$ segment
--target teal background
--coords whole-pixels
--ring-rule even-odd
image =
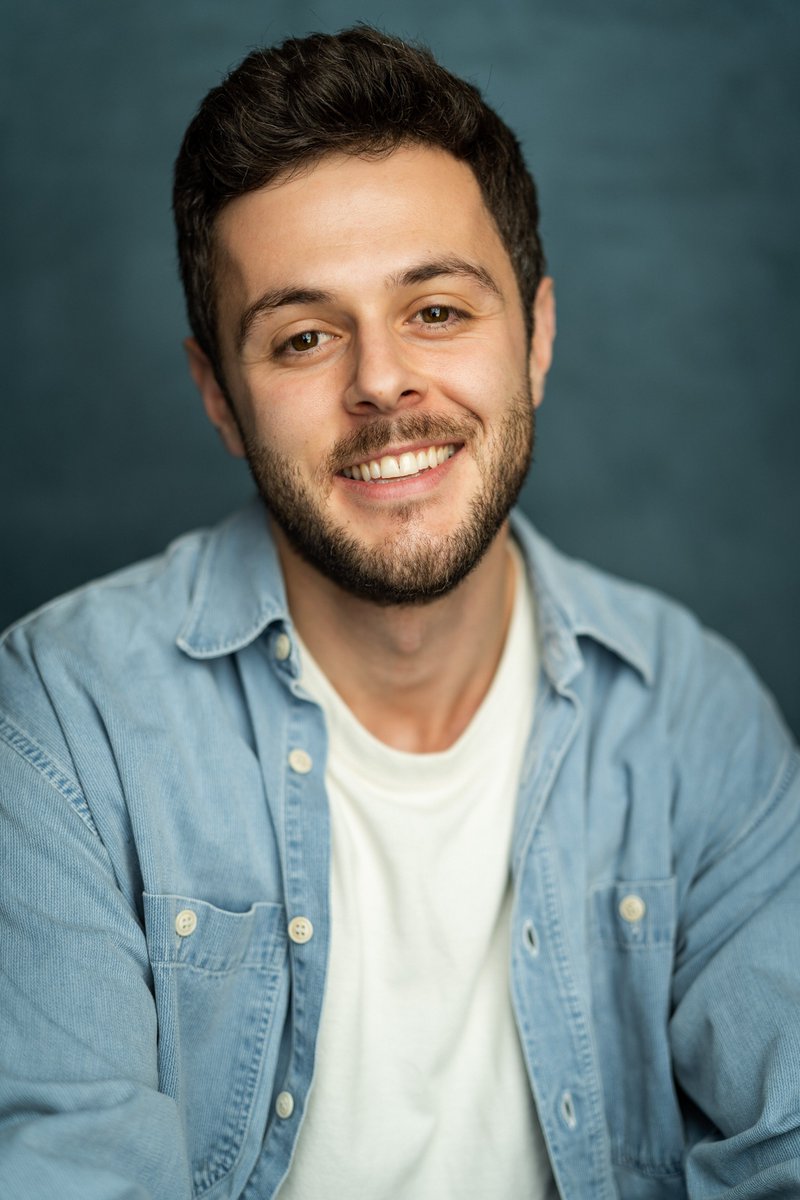
[[[2,224],[3,437],[0,443],[0,499],[3,507],[1,625],[57,593],[149,553],[188,528],[215,520],[251,491],[245,469],[223,456],[186,374],[180,343],[187,329],[175,269],[169,206],[171,165],[183,131],[202,95],[254,45],[317,29],[334,30],[361,18],[430,44],[447,66],[475,82],[521,137],[541,192],[544,238],[560,301],[557,355],[540,421],[537,460],[523,502],[541,529],[568,551],[671,593],[742,647],[777,697],[795,730],[800,726],[795,620],[800,607],[797,380],[800,366],[800,5],[793,0],[603,0],[507,0],[494,4],[256,3],[251,0],[30,1],[6,7],[0,59],[4,190]]]

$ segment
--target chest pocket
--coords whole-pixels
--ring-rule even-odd
[[[653,881],[621,881],[594,889],[590,895],[592,991],[597,1042],[613,1156],[617,1164],[651,1176],[682,1176],[683,1124],[673,1082],[668,1030],[675,931],[675,880],[671,878]]]
[[[173,1098],[181,1108],[189,1152],[194,1196],[200,1196],[222,1180],[237,1163],[247,1131],[255,1132],[259,1145],[264,1132],[249,1130],[257,1095],[263,1096],[276,1063],[278,1036],[269,1037],[285,1008],[287,987],[287,938],[283,906],[272,903],[255,903],[246,913],[228,912],[195,898],[144,894],[146,932],[154,979],[159,1032],[158,1059],[160,1090]]]

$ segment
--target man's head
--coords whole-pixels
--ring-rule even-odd
[[[484,102],[476,88],[442,68],[426,49],[415,47],[363,25],[334,35],[314,35],[250,53],[230,75],[207,95],[186,134],[175,167],[174,205],[180,265],[192,331],[223,384],[224,374],[217,323],[217,262],[215,256],[215,224],[220,211],[231,201],[312,164],[330,154],[381,155],[408,143],[440,148],[470,167],[515,270],[523,311],[528,322],[546,265],[539,236],[537,194],[514,134]]]
[[[525,477],[533,443],[533,409],[542,396],[554,329],[551,281],[545,278],[536,225],[536,195],[514,137],[471,87],[438,67],[428,54],[361,28],[336,37],[317,36],[250,56],[205,102],[188,132],[176,168],[176,209],[182,265],[195,339],[187,342],[191,369],[211,420],[234,455],[246,457],[272,518],[286,574],[297,554],[334,584],[376,604],[428,602],[452,589],[477,565],[503,525]]]

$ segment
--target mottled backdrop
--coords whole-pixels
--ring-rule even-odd
[[[508,0],[491,3],[257,3],[253,0],[29,1],[5,7],[1,66],[3,156],[3,419],[0,458],[3,522],[1,624],[55,595],[158,548],[185,529],[214,520],[250,492],[245,471],[221,454],[186,375],[180,345],[186,326],[175,272],[169,205],[171,164],[184,128],[203,93],[252,46],[296,33],[335,29],[360,19],[429,43],[448,66],[477,83],[521,137],[540,187],[545,240],[560,299],[557,357],[541,419],[537,460],[523,503],[542,529],[570,552],[674,594],[744,649],[800,731],[796,620],[800,606],[797,378],[800,366],[800,5],[794,0],[603,0]]]

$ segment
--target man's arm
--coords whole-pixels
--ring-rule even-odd
[[[695,790],[696,824],[712,828],[681,903],[670,1030],[676,1079],[699,1112],[687,1116],[689,1142],[695,1143],[686,1163],[687,1187],[691,1198],[751,1200],[800,1196],[800,758],[766,697],[756,690],[751,678],[738,670],[736,679],[721,671],[716,676],[728,685],[727,696],[713,686],[692,705],[691,693],[687,696],[695,755],[705,754],[704,793]]]
[[[2,1035],[0,1039],[0,1197],[45,1200],[184,1200],[191,1192],[185,1141],[175,1103],[158,1091],[156,1015],[143,927],[122,893],[79,786],[66,764],[56,761],[23,729],[0,717],[0,926]]]

